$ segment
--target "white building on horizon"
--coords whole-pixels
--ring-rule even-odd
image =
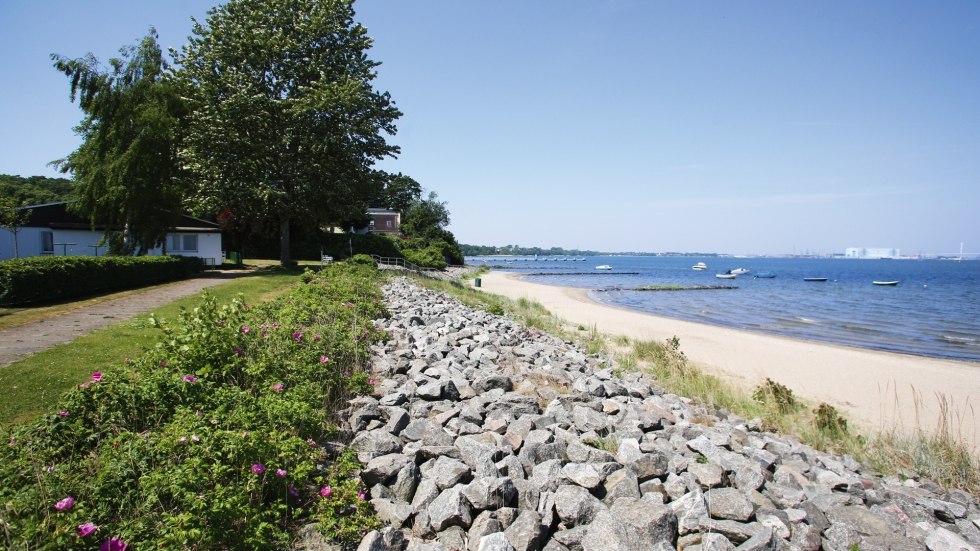
[[[874,259],[887,258],[893,259],[900,258],[900,250],[896,248],[886,248],[850,247],[845,249],[845,257],[848,258]]]

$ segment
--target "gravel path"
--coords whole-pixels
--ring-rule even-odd
[[[28,324],[0,331],[0,368],[33,354],[73,340],[78,337],[107,326],[115,324],[183,297],[196,294],[207,288],[223,284],[248,273],[248,270],[231,270],[218,273],[211,273],[185,280],[78,309]]]

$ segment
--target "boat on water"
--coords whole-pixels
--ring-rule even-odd
[[[805,277],[804,276],[803,281],[810,282],[824,282],[828,281],[828,277]]]
[[[734,279],[738,276],[737,275],[733,273],[726,273],[722,274],[716,274],[715,277],[719,279]]]
[[[703,262],[699,262],[692,266],[692,270],[698,271],[702,271],[707,270],[708,266]]]
[[[605,265],[600,265],[595,267],[596,270],[612,270],[612,267],[613,266],[604,264]]]
[[[898,280],[891,280],[887,281],[872,281],[873,285],[882,286],[896,286],[900,283],[899,282]]]
[[[767,271],[762,271],[764,272],[759,272],[754,275],[754,278],[762,278],[764,279],[773,278],[777,277],[775,272]]]
[[[743,268],[736,268],[725,273],[729,273],[739,275],[746,274],[750,272],[750,270]]]

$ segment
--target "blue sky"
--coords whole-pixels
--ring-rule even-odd
[[[358,16],[376,42],[370,56],[381,63],[377,87],[389,91],[404,114],[394,141],[402,147],[400,158],[382,163],[386,170],[408,174],[449,204],[452,230],[461,243],[553,246],[614,251],[707,251],[746,254],[841,252],[849,246],[898,247],[904,254],[957,252],[961,240],[969,253],[980,249],[980,3],[969,1],[924,2],[870,1],[863,2],[566,0],[562,1],[358,0]],[[164,46],[181,46],[189,32],[191,15],[203,20],[213,1],[5,0],[0,6],[0,67],[6,84],[0,89],[0,173],[57,176],[47,163],[72,151],[79,142],[72,129],[82,115],[68,100],[68,81],[51,68],[50,52],[77,58],[91,51],[103,61],[156,26]]]

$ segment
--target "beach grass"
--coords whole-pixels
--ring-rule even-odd
[[[465,304],[499,313],[505,312],[518,321],[550,333],[560,338],[574,340],[590,353],[605,353],[614,360],[618,371],[639,370],[654,376],[657,384],[665,391],[692,399],[711,412],[728,411],[746,420],[757,421],[761,429],[794,438],[824,452],[849,455],[880,473],[925,478],[947,488],[961,489],[976,495],[980,492],[980,459],[955,435],[956,417],[961,414],[941,401],[943,425],[938,431],[892,429],[866,433],[850,428],[845,417],[829,404],[814,404],[792,394],[791,390],[775,381],[768,380],[752,391],[693,365],[682,352],[682,345],[676,337],[662,342],[631,339],[621,335],[604,335],[594,326],[587,328],[566,324],[534,300],[525,297],[515,301],[455,283],[422,280],[420,284],[451,294]]]
[[[161,332],[151,327],[148,312],[125,321],[93,332],[69,342],[35,354],[0,369],[0,426],[18,422],[26,422],[51,409],[63,393],[89,378],[92,372],[103,371],[110,365],[116,365],[136,356],[149,345],[155,343]],[[247,303],[265,302],[284,292],[298,280],[299,270],[267,268],[206,290],[221,303],[227,303],[241,294]],[[194,308],[200,301],[200,295],[192,295],[175,301],[152,311],[158,319],[175,319],[182,308]]]

